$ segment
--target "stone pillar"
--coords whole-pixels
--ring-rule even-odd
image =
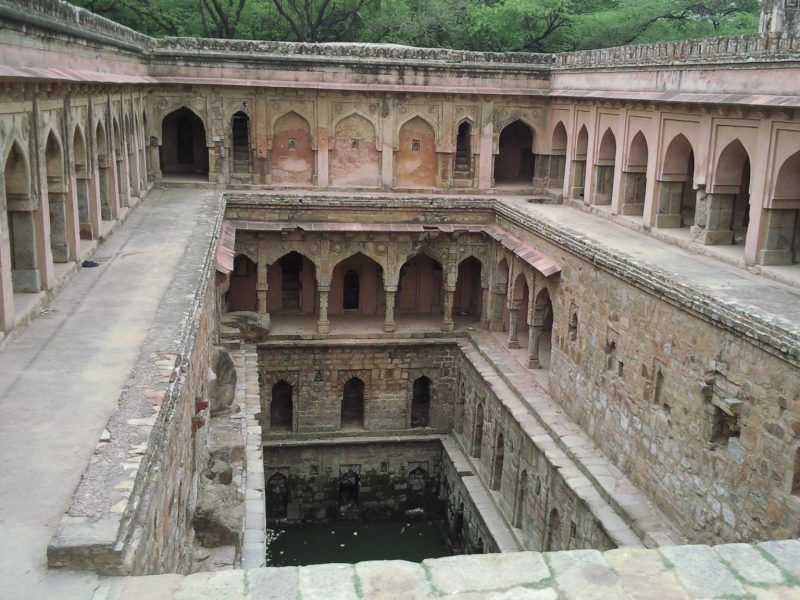
[[[681,227],[682,217],[681,210],[684,182],[680,181],[659,181],[658,204],[658,210],[655,221],[656,228],[677,228]]]
[[[257,297],[257,309],[259,314],[268,314],[267,296],[268,288],[267,241],[262,235],[259,235],[257,244],[257,259],[256,263],[257,275],[256,289]]]
[[[494,292],[489,295],[492,299],[491,316],[489,327],[491,331],[502,331],[503,321],[503,309],[505,304],[506,292],[506,284],[500,284],[495,287]]]
[[[693,240],[704,245],[732,245],[734,233],[731,228],[733,215],[734,196],[729,194],[708,194],[698,190],[695,211],[695,223],[691,228],[691,235]]]
[[[528,346],[529,353],[527,366],[532,369],[536,368],[540,368],[539,355],[539,340],[541,333],[541,326],[530,325],[529,328],[529,348]]]
[[[490,289],[487,284],[485,287],[482,287],[482,294],[481,323],[481,327],[489,328],[490,324]]]
[[[534,154],[534,162],[533,185],[536,187],[546,188],[548,182],[550,169],[550,155],[542,154]]]
[[[10,330],[14,322],[14,310],[11,265],[8,223],[7,217],[0,219],[0,340],[3,336],[3,332]]]
[[[757,263],[763,265],[792,265],[793,251],[792,245],[794,236],[794,232],[797,227],[796,221],[799,210],[779,210],[771,209],[764,211],[762,218],[764,222],[764,238],[762,246],[757,255]]]
[[[319,291],[319,310],[318,329],[318,333],[324,333],[326,334],[330,332],[330,327],[328,317],[328,304],[329,288],[320,286]]]
[[[644,215],[644,203],[647,179],[645,172],[625,172],[622,176],[621,204],[618,212],[623,215]]]
[[[100,166],[101,170],[105,169],[107,193],[108,211],[104,212],[103,217],[109,220],[115,220],[119,218],[120,206],[120,201],[117,182],[119,175],[117,171],[117,162],[110,157],[102,157]],[[106,218],[106,212],[109,214]],[[103,184],[101,177],[101,185]]]
[[[385,300],[386,309],[385,312],[384,331],[388,333],[396,331],[395,314],[395,308],[396,288],[387,288],[385,291],[386,295]]]
[[[478,168],[478,185],[479,189],[491,189],[493,176],[493,164],[494,160],[493,149],[493,145],[494,125],[493,121],[494,111],[494,101],[488,101],[483,104],[482,111],[484,122],[480,130]]]
[[[514,349],[519,348],[517,325],[519,308],[509,308],[509,321],[508,342],[507,344],[508,348]]]
[[[120,205],[125,207],[130,206],[130,183],[128,165],[128,158],[124,142],[121,143],[122,148],[114,148],[117,165],[117,175],[118,187],[120,195],[119,201]]]
[[[441,327],[442,331],[448,332],[454,330],[453,311],[455,288],[450,289],[445,289],[444,308],[443,322]]]

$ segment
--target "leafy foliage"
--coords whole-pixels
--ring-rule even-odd
[[[135,29],[154,36],[172,35],[321,42],[326,41],[378,42],[475,50],[548,52],[613,46],[632,43],[750,32],[758,28],[759,0],[76,0],[77,4]]]

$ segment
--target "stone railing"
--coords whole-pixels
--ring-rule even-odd
[[[561,53],[554,55],[553,70],[570,69],[588,69],[636,66],[683,64],[708,64],[762,62],[794,60],[800,60],[800,40],[789,34],[748,34],[744,35],[682,40],[668,42],[621,46],[609,48]]]
[[[179,37],[152,38],[62,0],[0,0],[0,20],[13,24],[32,25],[42,30],[66,34],[78,40],[97,42],[133,52],[161,57],[194,57],[199,60],[241,56],[253,61],[319,61],[352,65],[361,62],[470,67],[513,65],[517,68],[543,70],[600,69],[639,66],[750,63],[792,61],[800,60],[800,40],[789,34],[752,34],[673,41],[553,54],[518,52],[482,52],[436,48],[422,48],[394,44],[318,43],[214,39]]]
[[[99,42],[131,51],[144,51],[152,38],[92,12],[61,0],[0,0],[0,20],[8,22],[20,22],[37,26],[45,30],[53,31],[88,40]]]
[[[330,60],[408,61],[413,62],[456,64],[503,64],[549,66],[554,58],[552,54],[515,52],[479,52],[438,48],[426,48],[389,44],[339,43],[332,42],[316,43],[213,39],[181,37],[167,37],[152,41],[151,48],[157,55],[170,55],[245,54],[252,59],[287,58],[316,58]]]

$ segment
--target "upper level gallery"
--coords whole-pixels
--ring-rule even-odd
[[[184,38],[153,39],[59,0],[0,0],[0,218],[0,330],[7,332],[31,304],[30,295],[53,289],[61,271],[80,257],[82,247],[104,234],[157,182],[245,189],[288,188],[338,192],[396,191],[429,194],[527,194],[571,203],[687,245],[718,247],[740,264],[785,266],[800,263],[800,120],[796,115],[800,44],[793,35],[774,33],[692,40],[559,54],[487,53],[363,44],[308,44]]]

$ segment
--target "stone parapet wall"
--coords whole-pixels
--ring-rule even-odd
[[[552,70],[586,69],[591,70],[625,67],[693,65],[709,64],[714,65],[748,63],[797,61],[800,50],[800,39],[796,39],[794,35],[777,33],[769,34],[750,34],[638,44],[598,49],[553,54]]]
[[[201,573],[185,577],[168,575],[143,579],[130,578],[105,581],[98,590],[94,600],[137,600],[141,597],[227,599],[260,599],[269,596],[307,600],[325,600],[329,598],[358,598],[411,597],[415,598],[472,597],[584,600],[588,598],[616,599],[651,598],[796,598],[800,592],[800,540],[785,540],[752,545],[741,544],[671,547],[656,550],[619,549],[602,552],[595,550],[579,550],[545,553],[529,552],[459,556],[425,560],[420,564],[401,561],[375,561],[346,565],[319,565]]]
[[[127,52],[143,53],[154,40],[150,37],[85,9],[60,0],[5,0],[0,3],[0,17],[6,22],[24,22],[44,31],[48,31],[68,36],[73,43],[90,43],[113,47]]]
[[[212,347],[218,336],[216,288],[213,284],[215,250],[222,223],[223,208],[220,196],[208,195],[203,216],[196,224],[181,262],[198,268],[178,270],[161,303],[129,382],[98,443],[96,449],[48,550],[49,567],[93,570],[100,573],[120,575],[187,571],[190,567],[193,532],[191,521],[196,499],[199,466],[206,458],[207,383]]]

